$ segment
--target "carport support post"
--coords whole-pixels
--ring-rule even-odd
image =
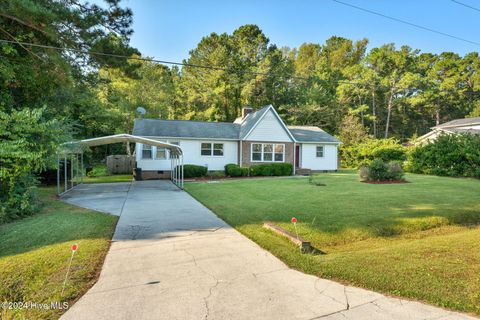
[[[83,183],[84,168],[83,157],[83,152],[82,150],[81,157],[81,183]]]
[[[60,194],[60,158],[58,152],[57,155],[57,194]]]
[[[64,179],[65,185],[64,183],[65,189],[65,193],[67,190],[68,186],[68,182],[67,178],[68,174],[67,163],[67,155],[65,152],[64,157]]]
[[[181,160],[181,189],[183,189],[184,181],[184,158],[182,153]]]
[[[74,178],[73,180],[74,172],[73,158],[73,154],[71,154],[70,158],[71,164],[70,168],[71,174],[71,188],[75,187],[74,186]]]

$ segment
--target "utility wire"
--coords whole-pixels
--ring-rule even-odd
[[[454,0],[450,0],[453,2],[457,4],[471,9],[476,11],[480,12],[480,9],[469,5],[465,3],[458,1]]]
[[[331,0],[331,1],[365,12],[382,17],[388,19],[404,24],[420,29],[451,38],[461,41],[480,46],[480,42],[473,41],[460,37],[440,31],[433,29],[404,20],[387,15],[371,10],[361,7],[345,2],[338,0]],[[456,2],[458,1],[453,1]]]
[[[7,43],[15,44],[23,46],[29,46],[41,48],[46,49],[51,49],[61,51],[67,51],[85,54],[90,55],[94,55],[107,57],[120,58],[129,60],[133,60],[151,62],[162,64],[191,67],[195,68],[216,70],[225,71],[232,71],[227,68],[223,67],[207,65],[202,65],[179,62],[170,61],[162,60],[151,58],[145,58],[138,56],[131,56],[99,52],[73,48],[67,48],[55,46],[38,44],[32,43],[13,40],[4,39],[0,39],[0,42]],[[369,85],[357,82],[353,82],[341,80],[331,81],[333,82],[343,84],[348,84],[362,86],[367,86]],[[266,72],[247,71],[244,72],[255,75],[274,76],[272,73]],[[297,76],[289,76],[285,78],[305,80],[311,80],[312,78],[303,77]],[[328,82],[327,80],[317,79],[324,82]]]

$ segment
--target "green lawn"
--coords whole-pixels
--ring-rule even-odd
[[[83,183],[104,183],[125,182],[131,182],[133,178],[133,175],[129,174],[118,174],[116,175],[110,175],[100,176],[88,177],[88,176],[83,178]]]
[[[56,200],[54,196],[55,188],[42,188],[40,192],[44,203],[43,209],[36,215],[8,224],[0,225],[0,302],[7,301],[11,302],[28,301],[39,303],[48,303],[56,301],[65,301],[72,303],[91,287],[96,280],[108,248],[111,237],[116,223],[117,217],[75,207]],[[63,311],[59,310],[42,310],[38,309],[20,310],[6,310],[0,308],[0,319],[57,319]],[[71,252],[70,246],[75,243],[79,244],[79,248],[73,260],[71,273],[63,296],[60,295]]]
[[[357,174],[352,171],[320,175],[316,180],[323,182],[325,186],[309,184],[308,179],[295,177],[278,179],[224,181],[217,183],[186,183],[186,190],[216,213],[220,217],[294,268],[320,276],[394,295],[425,301],[436,305],[480,315],[480,180],[414,175],[407,175],[408,184],[373,185],[359,182]],[[303,254],[285,239],[261,227],[264,221],[272,221],[294,233],[294,229],[290,221],[293,216],[297,217],[299,234],[312,242],[313,246],[327,254],[323,255]]]

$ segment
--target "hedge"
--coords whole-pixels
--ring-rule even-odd
[[[184,178],[188,178],[201,177],[205,176],[207,174],[208,168],[204,166],[195,165],[191,164],[185,164],[183,169],[184,171]]]
[[[473,177],[480,178],[480,135],[466,134],[451,135],[447,134],[443,134],[434,141],[426,145],[415,147],[409,154],[407,165],[407,170],[414,173],[429,174],[442,176],[463,177]]]
[[[289,163],[267,163],[265,164],[256,165],[249,167],[241,167],[236,164],[227,164],[225,167],[225,174],[230,177],[251,176],[284,176],[291,175],[293,171],[293,166]]]
[[[396,161],[405,161],[407,158],[407,149],[401,145],[397,139],[369,139],[363,143],[361,143],[349,146],[341,146],[340,148],[342,163],[344,167],[356,168],[362,165],[368,164],[375,159],[379,159],[385,162]]]
[[[249,168],[245,167],[240,167],[239,165],[235,164],[227,164],[225,167],[225,173],[227,176],[234,177],[249,176]]]
[[[291,175],[293,171],[293,167],[292,164],[288,163],[269,163],[271,164],[267,164],[255,165],[251,167],[250,168],[250,175],[253,176],[284,176]]]

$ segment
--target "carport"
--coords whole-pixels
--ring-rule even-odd
[[[62,149],[57,156],[57,194],[62,195],[78,185],[83,183],[84,169],[83,155],[86,148],[103,145],[118,143],[140,143],[163,148],[168,149],[170,154],[171,166],[171,180],[178,188],[183,189],[184,180],[183,159],[183,153],[181,148],[177,145],[172,144],[148,138],[126,134],[113,135],[75,141],[67,142],[62,145]],[[60,187],[63,181],[64,187]],[[64,177],[61,179],[62,172]],[[70,180],[68,177],[70,174]]]

